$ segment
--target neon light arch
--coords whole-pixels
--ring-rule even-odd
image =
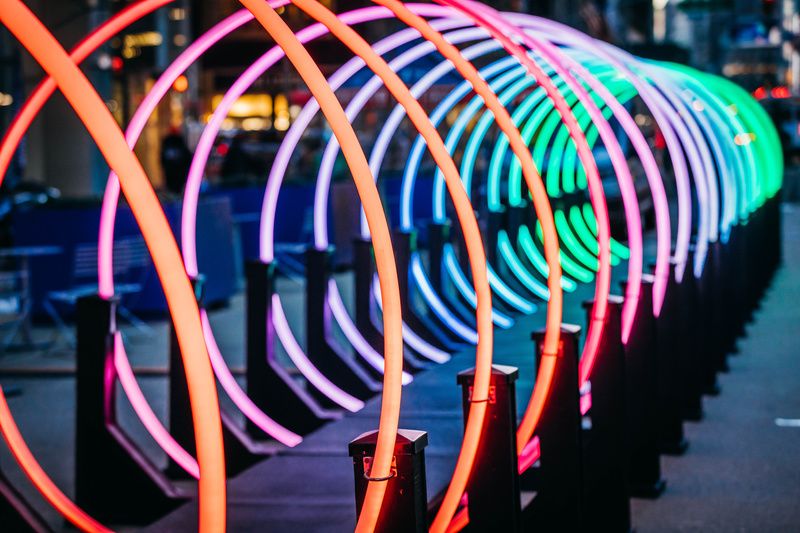
[[[379,57],[361,37],[350,28],[339,21],[336,16],[321,5],[307,0],[292,0],[295,4],[309,15],[325,24],[342,42],[363,59],[370,69],[382,78],[387,88],[406,110],[415,127],[425,136],[437,165],[445,175],[450,193],[455,205],[469,253],[471,268],[477,299],[477,319],[478,339],[475,380],[472,394],[480,398],[488,397],[491,372],[493,333],[491,310],[491,293],[480,231],[466,192],[463,187],[455,164],[449,156],[440,137],[421,106],[390,66]],[[481,435],[487,405],[484,400],[471,402],[463,441],[453,476],[444,498],[445,502],[455,494],[455,498],[460,499],[466,485]],[[431,529],[437,530],[435,519]]]
[[[570,27],[556,22],[543,20],[529,15],[506,13],[508,19],[525,27],[527,32],[536,32],[545,35],[554,42],[575,47],[602,60],[613,67],[627,80],[633,85],[654,117],[665,138],[676,179],[679,207],[674,255],[677,261],[676,278],[681,279],[689,245],[691,230],[691,201],[688,170],[679,138],[674,128],[677,118],[673,110],[666,106],[662,96],[632,71],[636,62],[633,56],[589,37]],[[694,169],[697,161],[692,161]]]
[[[354,132],[347,120],[343,110],[321,72],[305,49],[286,24],[269,5],[258,0],[241,0],[242,4],[250,10],[270,35],[285,51],[287,56],[319,102],[322,110],[340,141],[346,159],[353,172],[353,176],[367,215],[373,237],[373,246],[384,305],[384,351],[386,363],[384,375],[384,385],[377,443],[370,475],[383,481],[369,481],[356,530],[365,532],[375,528],[386,489],[385,480],[389,478],[399,420],[403,360],[402,349],[402,325],[399,287],[388,225],[383,213],[381,201],[369,170],[367,161]]]
[[[122,184],[151,253],[164,289],[170,311],[174,318],[178,340],[183,350],[199,459],[202,475],[199,482],[201,531],[219,531],[225,528],[225,471],[220,417],[213,416],[219,409],[213,377],[202,336],[199,314],[190,285],[180,265],[180,256],[175,241],[168,236],[168,224],[144,172],[135,156],[128,150],[123,137],[113,118],[93,88],[54,38],[30,11],[19,0],[6,0],[0,14],[0,19],[53,78],[88,129],[111,166],[117,170],[122,179]],[[54,487],[45,475],[22,465],[40,489],[69,520],[86,530],[97,530],[97,524],[88,521],[65,502],[61,493],[51,491]],[[17,453],[18,458],[26,457]]]

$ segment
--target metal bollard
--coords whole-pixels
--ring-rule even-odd
[[[246,367],[245,371],[248,396],[256,406],[282,425],[302,435],[307,434],[339,416],[330,404],[321,403],[301,386],[276,360],[275,345],[276,333],[274,329],[272,299],[274,292],[275,264],[258,261],[248,261],[245,268],[246,280]],[[245,429],[254,439],[263,439],[266,434],[248,418]]]
[[[537,431],[540,449],[540,464],[538,468],[530,468],[521,476],[523,490],[533,489],[538,493],[524,513],[525,523],[545,531],[579,531],[581,526],[582,506],[582,464],[580,396],[578,386],[578,344],[581,327],[574,325],[562,324],[558,357],[549,396],[540,418]],[[537,367],[541,362],[544,331],[537,331],[531,334],[536,343]]]
[[[520,493],[519,462],[516,441],[517,424],[515,383],[519,373],[517,368],[503,365],[493,365],[492,370],[486,416],[482,430],[482,436],[466,489],[471,531],[499,531],[510,532],[521,531],[522,525]],[[472,391],[475,375],[475,368],[459,372],[457,382],[462,388],[462,399],[465,424],[472,401]]]
[[[380,390],[380,381],[373,369],[362,366],[357,359],[346,353],[345,349],[334,341],[331,332],[331,311],[327,302],[328,282],[332,273],[332,247],[320,250],[312,247],[306,250],[306,349],[308,357],[319,370],[338,386],[350,394],[362,400],[370,398]]]
[[[145,455],[117,423],[115,395],[117,376],[114,361],[113,335],[116,331],[116,302],[93,295],[80,298],[77,303],[76,405],[75,476],[75,502],[92,516],[104,522],[122,524],[144,525],[174,509],[187,499]]]
[[[401,429],[397,433],[391,477],[387,480],[372,480],[372,482],[383,482],[387,484],[385,496],[375,531],[379,533],[423,533],[427,531],[427,496],[424,449],[428,443],[427,432]],[[356,505],[356,513],[360,514],[370,477],[371,463],[377,443],[378,431],[370,431],[359,436],[349,444],[349,454],[353,459]]]
[[[624,299],[613,294],[610,298],[602,337],[590,377],[588,391],[583,391],[582,398],[590,398],[582,408],[583,416],[582,448],[583,452],[583,526],[585,530],[630,531],[631,527],[629,492],[627,481],[627,448],[625,418],[625,356],[621,338],[621,310]],[[593,301],[582,304],[587,311],[587,321],[592,321]]]
[[[654,498],[662,493],[666,484],[661,475],[659,447],[659,434],[657,420],[658,409],[657,405],[658,375],[656,341],[656,325],[652,310],[652,294],[653,280],[652,276],[643,276],[634,323],[625,350],[627,431],[629,446],[628,478],[631,495],[639,497]],[[623,289],[628,284],[623,283]]]

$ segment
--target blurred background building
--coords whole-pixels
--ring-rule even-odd
[[[800,23],[797,0],[503,0],[491,4],[502,9],[528,12],[558,20],[643,56],[682,62],[730,77],[771,105],[789,143],[799,144],[794,97],[800,88]],[[177,0],[127,29],[83,64],[84,68],[121,124],[126,123],[158,75],[198,35],[241,6],[234,0]],[[190,151],[210,113],[235,78],[271,45],[269,38],[257,24],[248,24],[211,50],[179,80],[151,118],[136,150],[156,188],[164,189],[167,184],[162,158],[173,142],[185,142]],[[58,188],[65,199],[96,199],[104,189],[108,168],[87,136],[73,112],[59,95],[48,103],[23,142],[3,187],[5,193],[23,181]],[[207,173],[212,181],[224,175],[224,158],[231,149],[245,151],[249,160],[228,173],[231,180],[254,175],[265,180],[269,160],[309,92],[286,61],[258,80],[232,108]],[[130,3],[124,0],[29,0],[28,4],[68,49],[95,26]],[[24,98],[42,78],[42,70],[17,46],[5,30],[0,30],[0,129],[6,127]],[[327,75],[351,56],[335,38],[317,39],[309,48]],[[297,8],[288,5],[280,10],[294,28],[310,22]],[[321,0],[332,9],[360,7],[370,2]],[[364,129],[378,122],[382,110],[366,114]],[[393,21],[386,21],[373,27],[377,36]],[[318,142],[309,137],[306,147],[312,154]]]

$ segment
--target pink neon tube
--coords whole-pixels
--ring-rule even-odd
[[[252,83],[282,55],[282,50],[272,49],[243,73],[224,96],[205,129],[195,152],[186,188],[184,205],[182,229],[184,255],[189,273],[197,271],[194,241],[197,198],[204,168],[218,131],[231,105]],[[328,303],[343,331],[361,356],[371,365],[380,370],[381,366],[376,365],[379,355],[363,338],[344,309],[339,305],[341,298],[337,288],[329,293]],[[285,142],[275,159],[265,195],[265,205],[270,205],[270,199],[276,198],[272,206],[277,206],[277,189],[282,176],[275,178],[276,170],[285,169],[291,154],[284,149]],[[445,362],[449,356],[431,346],[417,336],[406,326],[403,330],[405,339],[422,355],[435,362]],[[341,14],[341,19],[350,25],[381,16],[390,16],[389,10],[374,7]],[[272,259],[272,239],[263,239],[265,221],[270,230],[274,227],[274,216],[265,218],[262,214],[262,260]],[[318,25],[312,25],[297,34],[302,42],[315,38],[328,31]],[[293,333],[286,322],[277,325],[283,333],[281,340],[286,339]],[[287,350],[296,358],[302,358],[296,349]],[[292,129],[287,135],[287,139],[292,138],[292,132],[296,130],[298,138],[302,130]],[[404,383],[410,382],[412,376],[404,374]],[[346,399],[330,398],[341,405]],[[277,187],[271,187],[274,179],[278,180]],[[300,347],[294,340],[291,346]],[[272,190],[276,191],[274,196],[270,194]],[[265,246],[268,254],[264,254]],[[308,368],[307,364],[300,368]]]
[[[126,140],[129,146],[134,147],[146,125],[153,111],[164,96],[170,91],[175,80],[189,68],[198,58],[223,37],[253,19],[252,15],[245,10],[233,14],[215,25],[186,48],[161,75],[136,110],[126,130]],[[112,173],[109,177],[104,195],[103,205],[100,222],[100,237],[98,245],[98,271],[100,292],[105,298],[113,294],[113,236],[117,205],[119,197],[119,185],[116,175]],[[196,255],[188,255],[185,240],[182,244],[182,254],[190,277],[197,277]],[[275,0],[284,4],[289,0]],[[186,259],[194,256],[194,262]],[[196,197],[193,210],[196,211]],[[182,220],[182,227],[188,221]],[[194,252],[193,244],[190,250]]]
[[[196,232],[196,209],[203,172],[218,132],[232,105],[259,76],[285,55],[279,47],[273,47],[245,71],[228,90],[212,115],[201,136],[194,154],[185,190],[185,197],[183,210],[182,233],[184,256],[190,273],[197,271],[197,264],[195,246]],[[361,357],[376,370],[383,371],[382,358],[363,337],[349,318],[341,303],[341,298],[337,288],[335,292],[329,293],[327,301],[347,338],[353,345]],[[275,316],[276,326],[282,333],[279,337],[293,361],[302,359],[303,363],[297,368],[310,370],[313,366],[299,348],[288,323],[284,321],[278,323],[279,317]],[[366,8],[343,14],[343,20],[350,24],[357,23],[375,16],[379,8]],[[304,43],[327,33],[327,29],[319,24],[313,24],[297,33],[298,39]],[[329,399],[340,405],[352,405],[351,397],[345,396],[340,389],[326,386],[324,390],[335,395]],[[409,374],[403,373],[403,383],[408,383],[413,379]],[[273,168],[279,167],[280,153],[273,164]],[[290,347],[284,343],[291,336]],[[431,350],[423,350],[423,355],[430,354]],[[307,377],[313,383],[319,380]],[[270,190],[269,180],[266,191]],[[262,245],[262,260],[264,254]]]
[[[169,233],[168,224],[155,195],[139,162],[126,146],[124,138],[115,121],[92,86],[49,31],[19,0],[7,0],[0,14],[2,21],[42,67],[53,77],[111,166],[122,174],[123,186],[153,259],[175,322],[178,342],[184,350],[183,358],[189,390],[198,456],[203,474],[199,481],[199,522],[201,531],[217,531],[225,528],[225,469],[219,407],[213,376],[203,340],[198,308],[189,283],[182,269],[177,245]],[[63,504],[61,492],[53,493],[45,475],[43,479],[31,464],[25,470],[49,500],[70,518],[75,514]],[[12,435],[8,440],[20,461],[24,461],[25,446],[16,442]]]
[[[671,246],[671,233],[668,201],[659,168],[649,145],[627,110],[610,93],[602,83],[588,73],[581,63],[564,54],[568,66],[579,74],[610,108],[628,136],[644,168],[654,204],[657,238],[657,254],[653,300],[654,315],[658,316],[662,307],[667,284]],[[511,13],[504,13],[504,17],[511,19],[520,18],[519,25],[524,27],[529,20],[536,18],[531,16],[514,17]],[[553,38],[556,32],[554,27],[545,34],[549,38]],[[548,21],[542,21],[545,25]]]
[[[167,454],[196,479],[199,475],[199,468],[196,460],[181,447],[169,434],[150,408],[136,381],[122,344],[121,338],[118,333],[114,338],[114,365],[122,387],[138,416],[146,428]],[[35,90],[22,107],[5,136],[0,147],[0,184],[4,176],[11,158],[21,139],[32,121],[55,90],[57,82],[51,77],[47,77]],[[80,63],[106,41],[125,27],[172,0],[141,1],[125,9],[96,29],[77,45],[70,55],[70,59],[76,63]],[[104,294],[101,289],[101,295],[107,297],[113,294],[113,288]],[[119,183],[115,181],[117,196],[119,195]]]
[[[246,11],[241,11],[221,21],[188,47],[158,79],[135,113],[127,129],[126,140],[130,148],[135,145],[153,110],[161,99],[171,88],[175,80],[201,55],[225,35],[252,19],[252,15]],[[255,406],[230,373],[219,351],[207,318],[204,314],[205,320],[203,324],[205,338],[215,373],[227,394],[248,419],[278,441],[288,446],[295,446],[303,439],[277,423]],[[113,172],[109,177],[101,211],[100,234],[98,249],[98,276],[100,293],[106,298],[113,294],[113,238],[114,224],[119,194],[119,181]],[[151,433],[160,446],[172,457],[177,453],[174,440],[164,438],[169,433],[164,430]],[[148,416],[141,402],[132,402],[135,412],[144,421]],[[125,390],[127,395],[137,384],[133,380]],[[185,463],[175,460],[180,466]],[[187,254],[184,249],[184,262]]]
[[[328,246],[327,209],[327,200],[336,152],[332,148],[339,148],[335,137],[330,139],[323,156],[316,184],[314,206],[314,237],[316,246],[322,248]],[[289,159],[301,137],[302,133],[319,110],[316,100],[312,98],[305,105],[292,124],[280,146],[270,173],[270,184],[274,180],[281,181],[285,175]],[[332,281],[329,285],[328,304],[331,308],[338,323],[358,352],[369,361],[378,355],[358,331],[341,303],[341,297],[337,284]],[[440,363],[449,360],[449,355],[430,345],[414,333],[408,326],[404,324],[403,335],[406,343],[427,359]],[[372,45],[376,53],[383,54],[402,44],[418,38],[418,33],[412,29],[406,29],[398,32]],[[328,82],[334,90],[338,89],[347,79],[364,66],[364,62],[357,56],[347,62],[330,77]],[[465,23],[443,20],[433,22],[433,26],[442,29],[460,26]],[[353,110],[363,99],[358,98],[363,94],[360,90],[356,97],[345,110],[349,118],[353,116]],[[262,234],[262,245],[272,249],[274,236]],[[262,213],[262,217],[269,217],[274,221],[275,211]],[[377,172],[370,157],[370,167],[377,179]],[[278,205],[265,197],[264,205]],[[371,79],[370,84],[377,87],[381,82],[375,83]],[[274,229],[274,223],[266,226]],[[432,49],[432,44],[426,46]]]
[[[532,39],[520,29],[504,20],[496,11],[473,2],[452,2],[445,0],[444,4],[459,4],[468,8],[479,18],[483,16],[497,26],[493,33],[519,36],[527,46],[541,55],[565,81],[585,107],[597,128],[610,155],[622,192],[631,247],[631,257],[628,266],[629,285],[634,293],[625,299],[628,304],[628,332],[638,303],[638,288],[641,281],[642,263],[641,223],[636,193],[627,163],[614,134],[600,111],[584,88],[563,67],[552,46],[541,40]],[[578,153],[586,171],[591,203],[598,220],[598,249],[599,267],[595,289],[595,298],[581,361],[581,383],[588,378],[597,353],[602,335],[611,284],[610,229],[603,188],[594,158],[582,132],[578,135],[576,131],[581,131],[570,108],[564,103],[559,111],[578,149]],[[511,53],[523,55],[527,59],[523,64],[531,71],[532,67],[541,72],[539,68],[523,49],[506,38],[504,45]],[[547,86],[540,81],[546,91]]]
[[[127,356],[121,335],[118,331],[114,336],[114,365],[121,386],[138,417],[149,433],[170,458],[174,460],[177,464],[194,478],[198,480],[200,473],[196,459],[183,448],[171,435],[166,429],[152,410],[150,406],[139,387]]]
[[[679,206],[676,245],[674,255],[679,265],[685,264],[691,232],[691,196],[688,171],[681,146],[673,126],[679,120],[672,109],[665,105],[662,95],[642,79],[628,67],[627,62],[636,63],[634,58],[610,45],[606,45],[568,26],[556,22],[525,15],[506,13],[506,17],[515,22],[520,21],[527,27],[546,32],[554,41],[581,49],[596,56],[607,62],[619,71],[637,90],[654,117],[665,138],[676,179]],[[676,273],[676,279],[680,280],[682,273],[679,269]]]

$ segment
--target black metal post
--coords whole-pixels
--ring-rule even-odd
[[[442,223],[431,223],[428,227],[428,250],[429,256],[428,261],[430,266],[429,271],[430,279],[432,287],[439,293],[443,293],[442,272],[444,246],[450,242],[452,228],[450,220],[448,220]]]
[[[682,380],[682,416],[683,420],[698,421],[703,419],[702,380],[701,366],[699,362],[697,337],[700,333],[697,322],[698,305],[697,288],[697,282],[694,276],[694,251],[690,249],[685,265],[676,265],[676,268],[683,268],[683,274],[677,292],[679,299],[677,317],[678,328],[677,333],[678,348],[677,353],[680,363],[680,373]]]
[[[706,255],[703,271],[697,280],[698,298],[698,310],[697,317],[698,321],[697,352],[701,375],[701,384],[703,393],[709,395],[718,395],[720,391],[716,376],[717,359],[714,332],[714,317],[715,313],[714,298],[715,285],[719,283],[715,278],[714,263],[716,259],[714,254],[716,247],[709,245]]]
[[[427,432],[401,429],[398,432],[395,446],[391,478],[384,481],[372,481],[386,483],[386,493],[375,531],[381,533],[423,533],[427,531],[427,497],[424,449],[428,444]],[[372,461],[377,443],[377,431],[371,431],[361,435],[349,444],[349,454],[353,460],[355,486],[356,512],[360,514],[369,481]]]
[[[117,423],[115,393],[117,376],[114,361],[113,336],[116,330],[116,302],[94,295],[80,298],[77,303],[76,403],[75,486],[76,503],[92,516],[105,523],[142,525],[149,523],[180,505],[187,499],[142,452]]]
[[[317,368],[334,383],[348,393],[363,400],[371,397],[380,390],[380,382],[377,377],[372,375],[373,370],[364,367],[341,347],[332,337],[331,326],[332,317],[330,308],[327,303],[328,282],[332,273],[332,248],[322,249],[309,248],[306,253],[306,344],[308,357]]]
[[[726,293],[731,291],[725,263],[726,255],[726,245],[718,240],[710,245],[713,249],[709,263],[710,273],[713,279],[710,297],[710,304],[712,308],[710,341],[711,345],[712,364],[715,372],[727,372],[729,368],[727,362],[727,330],[730,326],[728,322],[728,311],[726,303]]]
[[[191,454],[197,456],[194,436],[194,427],[191,415],[191,405],[189,400],[188,387],[180,349],[174,328],[174,324],[170,324],[169,383],[169,416],[170,432],[178,443]],[[221,410],[221,416],[226,464],[226,475],[232,477],[264,458],[264,454],[257,451],[247,435],[236,424],[225,411]],[[186,479],[192,477],[171,458],[169,458],[166,472],[171,478]],[[204,277],[200,277],[191,281],[195,290],[195,296],[201,309],[204,281]]]
[[[375,326],[372,320],[373,308],[372,288],[375,271],[373,263],[373,249],[371,240],[358,236],[354,241],[354,271],[355,321],[357,328],[374,349],[383,351],[383,335]]]
[[[679,332],[679,315],[685,311],[680,305],[680,288],[675,279],[675,269],[676,263],[672,261],[668,272],[667,287],[660,313],[656,320],[656,340],[658,375],[658,409],[659,451],[664,454],[677,455],[683,454],[689,446],[684,434],[682,412],[683,395],[682,390],[685,374],[682,374],[681,358],[687,355],[681,351],[681,344],[678,340]]]
[[[246,282],[246,378],[248,395],[255,405],[280,424],[302,435],[307,434],[339,416],[336,412],[323,406],[291,377],[276,358],[272,298],[274,293],[275,273],[275,264],[258,261],[248,261],[245,266]],[[266,436],[263,430],[248,419],[246,429],[253,438],[262,439]]]
[[[658,387],[658,378],[655,318],[653,314],[652,295],[653,277],[645,274],[642,281],[633,324],[625,349],[627,430],[629,455],[628,472],[629,488],[633,497],[655,498],[662,493],[666,484],[661,475],[659,448],[658,407],[657,391]],[[623,289],[627,289],[627,282],[623,282]]]
[[[499,231],[506,227],[507,215],[505,207],[501,206],[501,210],[497,211],[489,211],[487,215],[487,222],[484,240],[484,245],[486,250],[487,260],[492,264],[499,266],[503,263],[498,259],[498,243],[497,238]]]
[[[482,436],[466,490],[469,503],[470,531],[497,531],[510,532],[521,531],[522,525],[520,493],[519,462],[516,441],[517,424],[515,382],[518,377],[518,368],[502,365],[493,365],[486,413],[482,430]],[[459,372],[457,382],[462,388],[462,399],[465,425],[472,402],[472,392],[475,376],[475,368]]]
[[[537,494],[528,508],[524,510],[525,525],[544,531],[579,531],[581,526],[582,506],[582,467],[580,395],[578,385],[578,344],[580,332],[580,326],[563,324],[561,328],[561,341],[556,356],[557,360],[548,398],[540,417],[537,432],[540,449],[539,468],[531,468],[522,475],[521,482],[524,489],[534,489]],[[544,331],[535,331],[532,336],[536,343],[537,367],[541,365]]]
[[[588,530],[628,532],[631,528],[629,493],[627,481],[627,443],[625,429],[625,356],[621,336],[621,310],[624,299],[613,294],[610,298],[602,336],[589,379],[589,390],[583,392],[582,397],[591,400],[585,402],[589,410],[584,411],[582,440],[583,456],[583,528]],[[593,300],[584,303],[589,324],[592,320]]]
[[[437,323],[433,316],[425,316],[424,320],[417,316],[410,293],[409,278],[412,256],[416,252],[417,246],[416,231],[404,232],[399,230],[394,232],[392,238],[395,254],[399,282],[401,303],[404,322],[409,326],[421,337],[427,342],[443,350],[451,352],[456,350],[460,345],[455,338]]]
[[[373,322],[373,309],[372,282],[374,278],[373,249],[371,240],[360,237],[357,237],[354,242],[354,294],[356,321],[357,328],[373,349],[380,353],[384,351],[384,341],[383,336]],[[411,373],[416,373],[427,367],[426,363],[418,358],[410,348],[406,347],[403,352],[404,360],[404,370]]]

